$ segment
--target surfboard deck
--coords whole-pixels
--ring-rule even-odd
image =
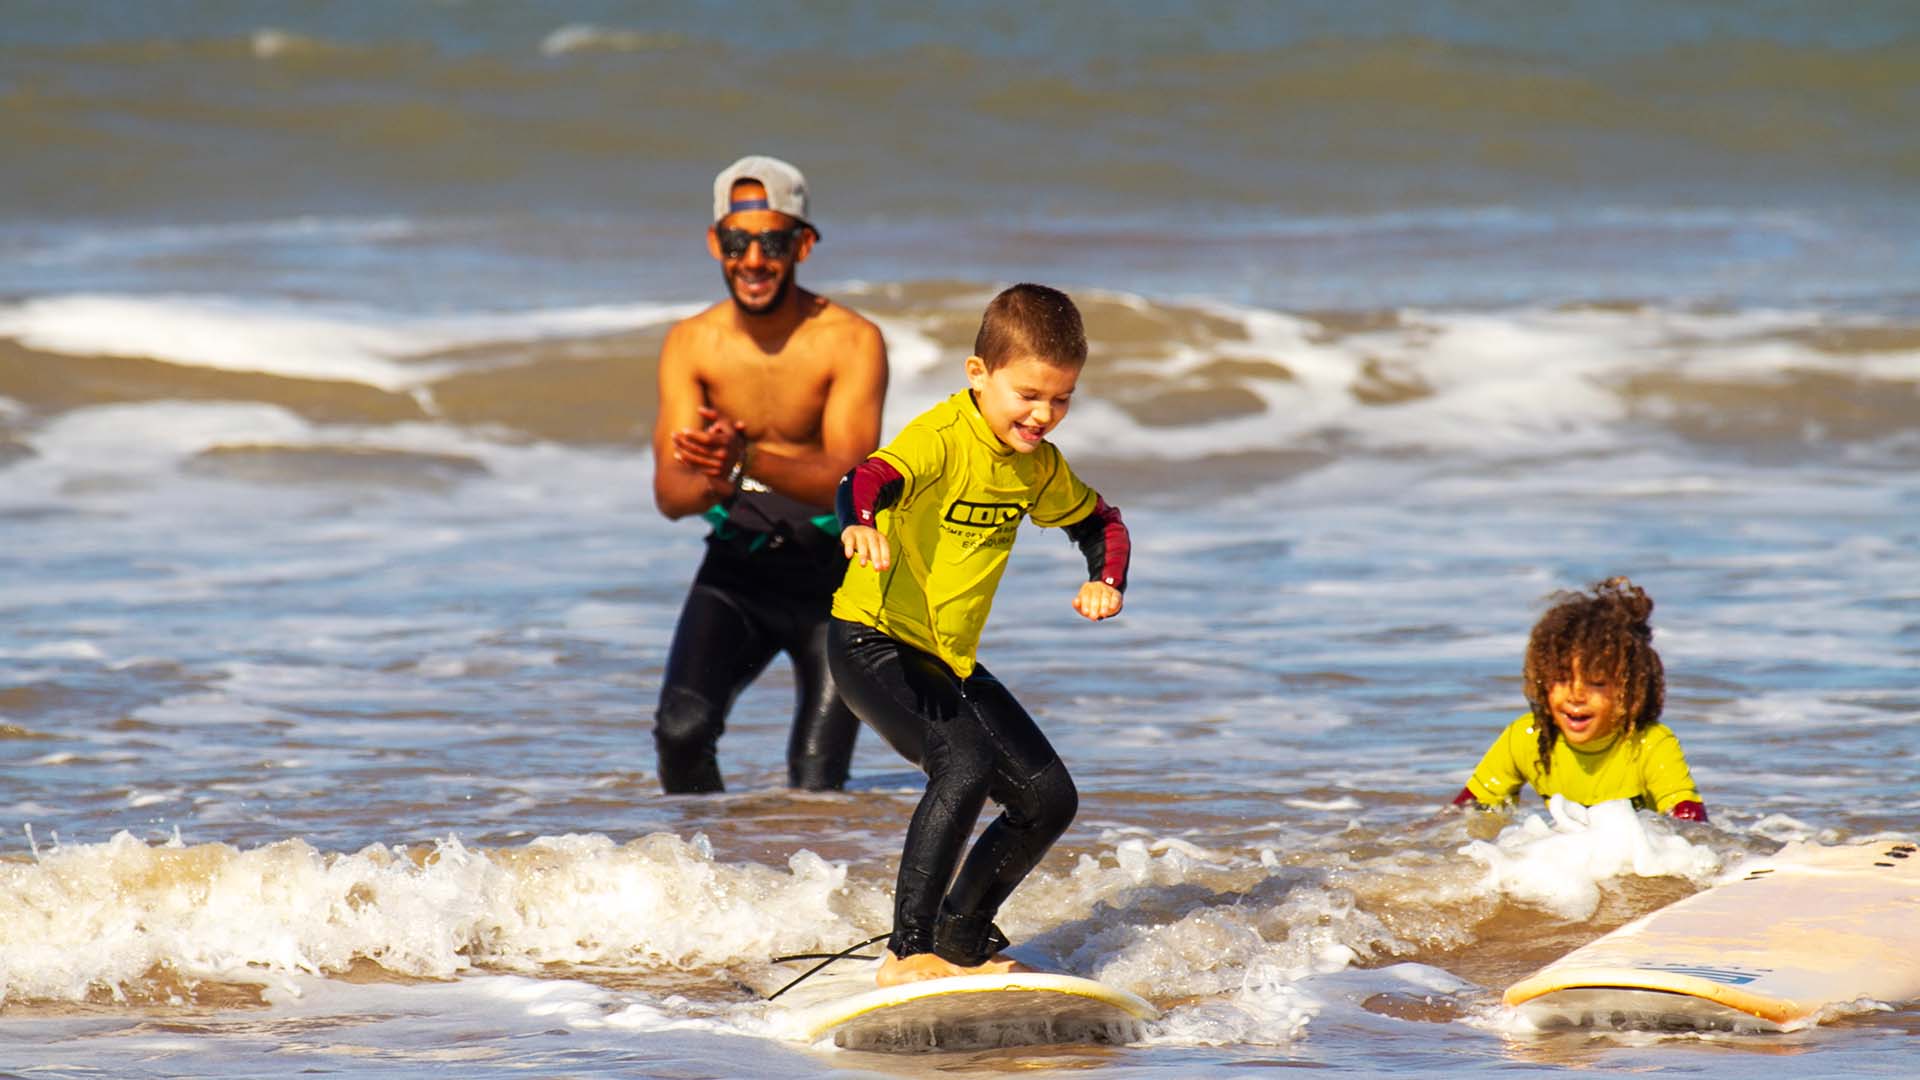
[[[1139,996],[1091,979],[1045,971],[951,977],[879,988],[874,983],[878,962],[841,963],[803,982],[775,1004],[787,1034],[812,1043],[830,1038],[835,1045],[851,1049],[907,1052],[1073,1043],[1123,1043],[1139,1037],[1141,1022],[1157,1018],[1159,1010]]]
[[[1822,1009],[1863,999],[1892,1003],[1920,1000],[1920,850],[1913,842],[1878,842],[1828,847],[1795,842],[1773,856],[1741,862],[1728,879],[1623,926],[1575,950],[1508,988],[1503,999],[1543,1026],[1564,1025],[1785,1030],[1816,1022]]]

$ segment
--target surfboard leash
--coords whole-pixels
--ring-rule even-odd
[[[893,933],[889,930],[852,945],[836,953],[805,953],[774,957],[771,962],[777,963],[825,957],[817,964],[768,996],[766,1000],[774,1000],[796,985],[822,970],[831,964],[843,959],[876,959],[870,956],[858,957],[853,955],[858,950],[887,938]]]

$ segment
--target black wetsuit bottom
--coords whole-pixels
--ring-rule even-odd
[[[900,957],[930,951],[963,966],[978,965],[1007,943],[991,922],[1002,904],[1070,824],[1077,810],[1077,792],[1063,764],[1037,725],[1001,683],[982,666],[963,680],[940,660],[861,623],[833,619],[829,652],[833,676],[855,713],[928,776],[927,787],[909,825],[896,885],[895,921],[889,948]],[[1003,808],[960,863],[960,856],[989,797]]]
[[[736,696],[762,672],[775,654],[784,651],[791,658],[798,697],[787,753],[789,786],[809,790],[839,790],[846,782],[860,723],[838,694],[827,660],[828,612],[847,562],[836,543],[802,544],[786,540],[755,543],[753,534],[709,537],[707,552],[685,602],[668,656],[654,729],[661,785],[667,793],[704,793],[724,790],[716,750]]]

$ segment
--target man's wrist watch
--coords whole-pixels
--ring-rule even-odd
[[[747,443],[728,472],[726,479],[728,484],[738,490],[745,475],[752,449],[752,443]]]

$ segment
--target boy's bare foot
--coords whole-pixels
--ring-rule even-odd
[[[955,976],[1034,971],[1031,967],[999,953],[980,965],[968,967],[957,965],[930,952],[916,954],[903,958],[896,957],[889,949],[884,954],[876,979],[877,985],[883,988],[907,983]]]

